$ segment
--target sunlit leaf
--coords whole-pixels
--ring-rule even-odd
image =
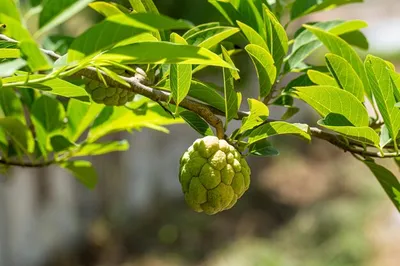
[[[323,117],[325,117],[332,113],[341,115],[351,122],[352,125],[359,127],[369,126],[369,117],[366,108],[362,104],[355,96],[348,92],[339,88],[330,86],[310,86],[308,87],[297,87],[292,90],[292,95],[299,98],[307,103],[312,107]]]
[[[90,162],[86,161],[70,161],[60,164],[61,167],[66,169],[71,172],[76,179],[88,188],[92,189],[96,186],[98,177],[96,172],[94,168]]]

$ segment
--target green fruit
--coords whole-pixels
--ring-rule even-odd
[[[208,136],[203,138],[196,140],[182,156],[180,162],[180,168],[179,179],[188,205],[197,212],[204,212],[210,215],[232,208],[240,197],[248,190],[250,183],[250,169],[246,161],[238,151],[224,140],[220,140],[216,137],[212,136]]]
[[[132,101],[135,95],[134,93],[120,88],[108,87],[101,82],[94,80],[89,79],[86,83],[85,89],[91,96],[93,101],[100,104],[104,104],[110,106],[120,106],[124,105],[128,102]],[[120,75],[124,74],[124,70],[117,70],[113,69],[113,71]]]

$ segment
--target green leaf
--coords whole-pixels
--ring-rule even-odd
[[[246,120],[243,120],[243,124],[240,128],[238,132],[239,134],[258,126],[264,122],[265,122],[269,115],[269,110],[267,106],[263,103],[262,102],[255,99],[248,99],[249,109],[250,107],[250,113]]]
[[[124,41],[128,41],[147,32],[156,32],[161,29],[184,29],[189,28],[189,25],[185,22],[169,18],[161,15],[146,13],[138,13],[136,14],[123,14],[109,17],[100,23],[89,29],[77,38],[75,40],[72,44],[68,53],[68,62],[73,62],[79,60],[97,53],[97,52],[106,50]],[[107,39],[103,37],[107,35]]]
[[[183,38],[187,40],[187,39],[191,38],[191,37],[199,32],[203,31],[203,30],[212,28],[220,26],[220,23],[218,22],[208,22],[210,23],[206,23],[198,25],[190,29],[182,35]]]
[[[2,0],[0,13],[2,13],[14,19],[19,22],[21,22],[20,14],[19,13],[18,8],[15,1],[13,0]],[[0,22],[4,23],[6,22],[2,21]]]
[[[333,114],[329,114],[325,119],[318,121],[319,125],[343,135],[350,139],[369,145],[373,145],[376,147],[380,147],[380,137],[372,128],[368,127],[356,127],[352,126],[350,122],[345,118],[339,115]]]
[[[279,121],[268,123],[256,128],[251,132],[249,136],[248,143],[250,145],[264,139],[277,135],[282,135],[286,134],[293,135],[300,137],[309,141],[311,140],[311,136],[308,132],[309,129],[307,125],[301,124],[293,124],[285,122]]]
[[[24,54],[29,67],[33,71],[46,70],[50,68],[50,62],[46,56],[41,52],[37,44],[31,36],[28,30],[23,27],[20,22],[6,15],[0,13],[0,21],[8,26],[7,27],[4,33],[5,35],[18,41],[19,41],[19,46],[21,50],[22,54]]]
[[[192,73],[192,65],[183,65],[173,64],[171,65],[170,74],[170,83],[172,94],[172,96],[176,104],[176,112],[178,109],[178,107],[180,103],[187,95],[189,91],[191,85]]]
[[[130,3],[135,13],[146,13],[159,14],[159,12],[156,6],[152,0],[129,0]],[[155,37],[159,40],[163,40],[163,41],[168,39],[168,35],[165,31],[161,30],[153,33]]]
[[[364,34],[361,31],[357,30],[352,32],[351,32],[340,35],[341,38],[351,45],[359,48],[364,50],[368,50],[369,48],[369,44],[368,40]]]
[[[229,122],[237,116],[238,106],[238,99],[234,86],[234,79],[231,70],[227,68],[223,68],[224,86],[225,108],[225,114],[226,118],[225,129],[226,129]],[[225,58],[226,54],[224,54]]]
[[[61,135],[55,135],[50,138],[50,143],[53,151],[56,152],[60,152],[69,150],[70,148],[77,147],[77,145],[66,138],[65,136]]]
[[[251,1],[243,0],[239,0],[238,3],[237,9],[242,19],[237,19],[248,25],[252,28],[256,30],[263,38],[266,38],[266,32],[262,15],[253,0]]]
[[[227,62],[232,65],[232,69],[230,69],[232,75],[235,80],[239,80],[240,78],[238,70],[237,71],[234,63],[230,56],[229,52],[224,48],[226,47],[221,46],[222,54],[222,55],[226,62]]]
[[[68,122],[67,126],[66,135],[71,141],[75,142],[94,121],[103,109],[106,106],[99,104],[93,103],[89,104],[73,99],[71,99],[68,104],[67,113]]]
[[[318,71],[313,70],[309,70],[308,69],[307,74],[310,80],[314,83],[318,85],[324,85],[338,87],[338,84],[334,78],[329,75]]]
[[[20,58],[0,64],[0,78],[8,77],[11,76],[17,71],[25,66],[26,66],[27,62],[24,60]]]
[[[36,38],[43,35],[44,33],[49,31],[54,28],[63,23],[82,10],[90,3],[94,0],[46,0],[43,4],[43,8],[39,18],[39,30],[35,34]]]
[[[36,136],[40,149],[42,153],[46,158],[47,155],[47,150],[51,151],[50,138],[60,130],[64,124],[65,112],[63,105],[57,100],[45,95],[44,94],[33,103],[31,114],[32,122],[35,128]]]
[[[323,45],[316,36],[312,32],[308,30],[303,27],[301,33],[295,38],[291,54],[287,59],[285,67],[286,71],[290,70],[294,70],[299,68],[304,59],[308,57],[312,53]],[[366,27],[367,23],[363,21],[359,20],[344,21],[338,20],[332,20],[334,21],[319,22],[313,25],[314,27],[322,29],[334,34],[339,35],[343,38],[347,38],[346,41],[351,41],[351,37],[352,38],[360,35],[366,37],[360,32],[355,30]],[[353,42],[349,42],[349,44],[354,44]]]
[[[106,17],[112,16],[115,15],[126,14],[130,13],[129,9],[127,9],[124,7],[115,3],[111,3],[100,1],[98,2],[94,2],[89,4],[89,8],[90,7],[97,12]]]
[[[190,64],[209,65],[230,68],[232,68],[230,64],[222,60],[219,56],[204,48],[187,45],[176,44],[167,42],[141,42],[115,48],[103,54],[96,57],[96,60],[101,61],[113,61],[126,64]]]
[[[278,20],[272,12],[266,8],[264,8],[264,18],[267,30],[267,35],[269,42],[269,50],[273,57],[275,63],[276,69],[280,72],[283,60],[286,55],[288,51],[288,38],[285,30]]]
[[[218,91],[224,92],[222,88],[216,87],[216,85],[202,82],[196,80],[192,80],[190,89],[188,95],[198,100],[208,104],[213,107],[223,112],[225,111],[225,102],[224,97],[219,94]],[[160,88],[161,89],[170,91],[170,83],[168,79]]]
[[[256,68],[259,81],[260,91],[260,97],[264,97],[269,94],[274,83],[277,75],[277,70],[274,64],[274,60],[269,52],[261,47],[254,44],[250,44],[245,47],[245,49],[249,54]]]
[[[266,139],[262,139],[262,140],[256,142],[250,145],[248,149],[249,149],[249,153],[254,156],[263,157],[277,156],[279,155],[279,151],[275,149],[273,145]]]
[[[254,29],[247,25],[239,21],[237,21],[237,23],[243,33],[249,42],[250,44],[254,44],[259,46],[263,48],[269,52],[269,49],[267,44],[261,35],[257,33]]]
[[[398,135],[400,128],[400,110],[395,107],[396,102],[394,92],[396,89],[395,84],[392,80],[389,68],[384,60],[374,56],[368,55],[365,61],[365,66],[366,70],[371,83],[371,88],[379,110],[389,131],[390,135],[392,139],[396,139]]]
[[[291,92],[294,96],[306,102],[312,107],[323,117],[325,117],[331,113],[333,113],[341,115],[351,122],[351,124],[357,127],[369,126],[369,117],[366,108],[362,104],[355,96],[348,92],[339,88],[330,86],[310,86],[308,87],[297,87]]]
[[[208,2],[211,4],[220,12],[230,25],[235,25],[235,21],[237,20],[241,20],[241,16],[237,10],[235,8],[230,2],[225,2],[218,0],[209,0]]]
[[[17,148],[22,151],[26,154],[31,154],[34,150],[34,140],[31,132],[19,119],[11,117],[7,117],[5,118],[0,118],[0,129],[4,129],[3,130],[14,145]]]
[[[76,179],[88,188],[92,189],[96,186],[98,177],[96,172],[94,168],[90,162],[86,161],[70,161],[68,162],[62,163],[61,162],[60,167],[66,169],[73,174]]]
[[[13,117],[19,120],[23,123],[26,124],[25,120],[24,111],[22,104],[16,93],[13,89],[9,88],[1,88],[0,91],[0,117],[2,112],[4,116],[9,117]]]
[[[123,141],[116,141],[101,143],[93,143],[87,144],[81,147],[78,152],[74,153],[73,157],[90,156],[94,156],[106,154],[113,152],[127,151],[129,148],[129,143],[125,140],[121,140]]]
[[[179,116],[183,118],[187,124],[197,131],[197,132],[203,136],[213,136],[214,134],[211,128],[210,127],[200,116],[193,112],[189,111],[183,111],[179,113]]]
[[[159,12],[156,6],[152,0],[129,0],[130,3],[133,9],[137,12],[147,12],[157,14],[159,14]]]
[[[400,212],[400,201],[399,197],[400,193],[400,184],[396,176],[387,169],[384,167],[376,164],[376,163],[369,161],[365,161],[365,163],[375,176],[385,191],[396,207]]]
[[[19,58],[21,55],[21,53],[19,49],[13,49],[1,48],[0,51],[0,59],[8,59]]]
[[[184,121],[180,119],[175,119],[165,112],[161,107],[157,106],[157,108],[149,108],[144,115],[135,114],[125,107],[105,107],[96,119],[91,128],[87,140],[89,144],[96,141],[102,137],[112,133],[144,128],[144,127],[167,132],[169,131],[161,126],[184,123]]]
[[[341,88],[353,94],[360,102],[364,102],[364,88],[363,84],[361,80],[351,65],[343,58],[339,56],[332,54],[327,54],[325,58],[326,58],[327,66]]]
[[[75,85],[66,81],[57,78],[53,79],[39,83],[17,86],[23,88],[32,88],[53,94],[69,98],[75,98],[84,101],[89,101],[89,97],[87,93],[84,88]],[[28,77],[24,76],[14,76],[3,79],[3,84],[26,81]],[[46,77],[46,75],[34,74],[36,75],[30,75],[30,80],[34,80]]]
[[[192,65],[188,64],[186,65],[172,64],[170,67],[170,81],[171,95],[175,102],[176,108],[175,112],[177,113],[180,103],[187,95],[191,86],[192,74]],[[175,33],[171,34],[171,35],[171,41],[175,43],[183,44],[184,45],[188,43],[182,37]]]
[[[216,26],[216,27],[204,29],[192,35],[188,38],[186,39],[188,44],[205,48],[210,49],[217,45],[226,39],[232,36],[240,31],[238,28],[218,26]]]
[[[292,6],[291,13],[291,20],[294,20],[298,18],[306,15],[312,13],[323,10],[331,9],[336,7],[339,6],[354,3],[360,3],[364,1],[362,0],[295,0],[295,1]]]
[[[212,85],[193,80],[191,86],[189,93],[189,96],[206,103],[216,108],[221,111],[225,111],[225,102],[224,97],[221,96],[217,91],[215,87],[212,87]]]
[[[317,36],[320,40],[332,53],[337,55],[343,58],[348,61],[362,81],[364,85],[364,89],[367,95],[371,98],[371,90],[366,72],[363,63],[358,55],[354,49],[342,39],[338,37],[333,34],[319,29],[314,27],[309,26],[305,26],[307,29]]]

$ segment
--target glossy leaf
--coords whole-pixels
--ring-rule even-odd
[[[392,80],[390,72],[388,67],[384,60],[370,55],[366,58],[365,67],[367,71],[371,84],[372,91],[377,104],[379,110],[389,131],[390,135],[392,139],[396,139],[398,135],[400,128],[400,110],[395,107],[396,102],[394,92],[396,89],[395,84]]]
[[[249,145],[259,141],[266,138],[277,135],[286,135],[286,134],[298,136],[309,141],[311,140],[311,136],[308,132],[308,126],[303,124],[293,124],[280,121],[275,122],[271,122],[258,127],[251,132],[249,136],[248,143]]]
[[[11,76],[20,69],[26,66],[27,64],[28,63],[24,60],[20,58],[14,60],[5,62],[0,64],[0,78],[2,78]],[[1,50],[0,52],[1,54]]]
[[[89,8],[90,7],[97,12],[106,17],[108,17],[110,16],[130,13],[130,11],[122,6],[116,4],[111,2],[111,3],[100,1],[96,2],[94,2],[89,4]]]
[[[22,55],[21,54],[19,49],[6,49],[0,48],[0,59],[5,59],[18,58]]]
[[[223,16],[228,22],[231,25],[235,25],[235,21],[239,20],[243,20],[241,18],[241,15],[237,10],[230,2],[226,2],[218,0],[209,0],[208,2],[214,6]]]
[[[27,87],[32,88],[53,94],[69,98],[76,98],[83,101],[90,101],[87,92],[81,87],[75,85],[66,81],[57,78],[38,83],[28,85],[30,86],[22,85],[18,87],[25,88]],[[27,76],[14,76],[3,79],[3,84],[18,82],[22,82],[27,80]],[[40,79],[47,75],[34,74],[36,75],[30,75],[30,80]]]
[[[360,127],[369,126],[369,117],[366,108],[362,104],[355,96],[348,92],[339,88],[330,86],[311,86],[309,87],[296,87],[292,92],[292,94],[307,103],[317,111],[322,117],[326,117],[331,113],[338,114],[344,116],[353,126]]]
[[[90,143],[94,142],[107,135],[112,133],[144,128],[149,128],[165,132],[169,132],[163,126],[167,125],[184,123],[182,119],[174,119],[160,107],[148,109],[146,113],[142,115],[136,114],[124,107],[105,107],[94,122],[89,132],[87,141]]]
[[[291,55],[287,59],[285,67],[286,71],[290,70],[294,70],[300,68],[302,62],[306,58],[317,49],[323,45],[316,36],[312,32],[308,30],[303,27],[302,32],[298,34],[295,39],[292,49]],[[362,33],[358,31],[359,29],[368,26],[364,21],[356,20],[347,21],[335,20],[332,21],[320,22],[314,24],[313,27],[319,28],[327,31],[336,35],[339,35],[343,38],[347,38],[346,41],[350,41],[357,36],[356,40],[359,40],[360,34],[365,37]],[[354,45],[354,42],[350,42],[348,43]]]
[[[312,70],[307,71],[307,73],[310,80],[314,83],[318,85],[324,85],[338,87],[338,84],[334,78],[327,74],[318,71]]]
[[[350,139],[366,144],[375,146],[376,147],[380,147],[380,137],[372,128],[368,127],[356,127],[352,126],[350,122],[345,118],[339,115],[335,114],[329,114],[325,119],[318,121],[319,125],[343,135]]]
[[[101,61],[107,60],[108,61],[113,61],[128,64],[191,64],[208,65],[231,68],[231,65],[224,61],[219,56],[204,48],[187,45],[177,44],[166,42],[144,42],[140,43],[136,43],[129,45],[115,48],[103,54],[96,57],[96,60]]]
[[[277,156],[279,155],[279,151],[275,149],[275,148],[268,140],[264,139],[261,140],[256,142],[250,145],[248,149],[249,149],[249,153],[254,156],[262,157]]]
[[[0,129],[2,129],[11,141],[13,145],[26,154],[29,154],[33,152],[34,148],[34,140],[31,132],[26,125],[23,124],[19,119],[11,117],[4,118],[0,118]]]
[[[264,18],[267,30],[267,38],[269,35],[269,49],[274,60],[276,68],[279,72],[281,69],[282,62],[288,51],[288,38],[285,30],[278,20],[272,12],[266,8],[264,8]]]
[[[125,140],[121,141],[116,141],[100,143],[93,143],[87,144],[81,147],[78,152],[74,153],[74,157],[90,156],[94,156],[106,154],[113,152],[127,151],[129,148],[129,143]]]
[[[0,13],[2,13],[19,22],[21,22],[20,14],[19,13],[18,8],[15,1],[13,0],[2,0],[1,2],[1,6]],[[0,22],[4,23],[6,22],[2,21]]]
[[[238,98],[235,90],[234,83],[234,79],[231,70],[227,68],[224,68],[223,71],[224,86],[225,108],[225,114],[226,118],[225,129],[226,129],[229,122],[237,116],[238,106]],[[225,58],[226,54],[224,54]]]
[[[55,135],[51,137],[50,140],[51,147],[54,152],[61,152],[66,151],[72,148],[77,147],[77,145],[66,138],[65,136],[61,135]]]
[[[16,93],[13,89],[9,88],[0,88],[0,117],[2,113],[5,117],[11,117],[15,118],[19,120],[24,124],[26,124],[25,120],[24,111],[22,104]]]
[[[188,38],[186,39],[188,43],[188,44],[205,48],[210,49],[217,45],[226,39],[232,36],[240,31],[238,28],[230,27],[216,26],[216,27],[204,29],[192,35]]]
[[[63,105],[57,100],[45,95],[40,96],[33,104],[31,112],[31,117],[33,124],[35,128],[36,136],[42,154],[46,157],[47,153],[47,149],[51,151],[50,138],[61,129],[64,124],[64,119],[66,115]]]
[[[183,38],[187,40],[188,39],[194,35],[204,30],[217,27],[221,25],[220,24],[219,22],[208,22],[210,23],[206,23],[198,25],[190,29],[182,35]]]
[[[385,191],[396,207],[399,212],[400,210],[400,184],[397,178],[394,174],[384,167],[370,161],[365,161],[365,163],[375,176]]]
[[[232,68],[233,69],[230,69],[232,75],[235,80],[239,80],[240,78],[238,70],[236,70],[236,67],[228,51],[222,46],[221,45],[222,54],[222,58],[223,56],[224,60],[230,64],[231,64]]]
[[[176,113],[177,113],[180,102],[186,97],[189,91],[191,85],[192,75],[192,65],[188,64],[189,65],[184,65],[172,64],[170,67],[170,86],[172,94],[172,98],[174,99],[176,106]],[[171,34],[171,42],[187,45],[187,43],[184,38],[175,33]]]
[[[87,187],[87,188],[92,189],[96,186],[98,177],[96,172],[94,168],[90,162],[86,161],[71,161],[60,164],[61,167],[66,169],[80,182]]]
[[[200,116],[193,112],[189,111],[183,111],[179,113],[179,116],[183,118],[188,125],[190,126],[200,134],[203,136],[213,136],[214,134],[211,128],[210,127]]]
[[[260,97],[264,97],[269,94],[274,83],[277,75],[277,70],[274,64],[274,60],[271,55],[268,51],[259,46],[254,44],[250,44],[245,47],[245,51],[246,50],[250,56],[256,68],[259,81],[260,91]]]
[[[89,104],[73,99],[68,102],[67,115],[68,118],[66,134],[71,141],[75,142],[94,121],[103,109],[106,106],[99,104],[94,104],[96,103]]]
[[[100,23],[89,29],[76,39],[72,44],[68,53],[68,62],[73,62],[94,54],[100,51],[103,51],[112,47],[123,41],[126,41],[146,32],[156,32],[161,29],[185,29],[190,27],[186,22],[174,20],[164,16],[147,13],[138,13],[136,14],[123,14],[109,17]],[[107,35],[107,39],[103,37]]]
[[[243,119],[243,124],[240,128],[238,132],[239,134],[258,126],[264,122],[265,122],[269,115],[269,110],[267,106],[263,103],[262,102],[255,99],[248,99],[249,109],[250,107],[250,113],[248,117],[244,120]]]
[[[371,98],[371,90],[369,84],[367,75],[365,71],[364,66],[360,58],[355,50],[341,38],[336,36],[333,34],[319,29],[314,27],[309,26],[305,26],[307,29],[317,36],[320,40],[332,53],[337,55],[343,58],[348,61],[362,81],[364,85],[364,89],[367,95]]]
[[[263,15],[264,14],[260,13],[260,9],[256,6],[255,1],[239,0],[241,1],[238,1],[237,9],[242,19],[238,19],[248,25],[254,29],[265,39],[267,35],[263,19]]]
[[[327,66],[341,88],[351,93],[355,96],[362,102],[364,102],[364,88],[363,84],[361,80],[351,65],[343,58],[339,56],[332,54],[327,54],[326,57]]]
[[[254,30],[254,29],[247,25],[239,21],[237,21],[237,23],[240,28],[242,32],[245,36],[249,42],[250,44],[254,44],[259,46],[263,48],[268,51],[269,51],[268,45],[267,44],[261,35]]]

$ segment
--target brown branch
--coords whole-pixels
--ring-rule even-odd
[[[56,163],[55,161],[49,161],[32,163],[28,162],[22,162],[10,161],[2,159],[0,159],[0,165],[14,166],[30,168],[35,168],[46,167]]]
[[[144,96],[156,102],[167,102],[174,103],[169,92],[159,90],[143,84],[143,75],[138,74],[133,77],[119,77],[129,83],[130,87],[125,86],[111,78],[106,73],[102,72],[103,75],[108,85],[114,87],[125,89]],[[315,127],[310,127],[310,133],[313,137],[324,140],[345,151],[363,156],[383,158],[386,157],[399,157],[399,154],[390,152],[381,154],[379,151],[366,151],[362,143],[355,141],[350,141],[349,143],[345,143],[339,140],[340,135],[327,132]],[[225,113],[213,107],[188,98],[185,98],[180,104],[181,107],[194,112],[198,114],[212,126],[216,129],[217,136],[222,139],[224,136],[224,129],[222,121],[218,116],[225,116]],[[98,81],[101,81],[98,76],[96,68],[89,67],[88,68],[81,70],[75,74]],[[42,49],[43,52],[55,60],[62,57],[52,51]],[[249,115],[249,112],[239,111],[236,118],[237,120],[241,120]],[[17,42],[4,35],[0,35],[0,39],[12,42]],[[26,164],[24,165],[28,167],[40,167],[33,164],[32,165]],[[5,163],[0,160],[0,164]]]

